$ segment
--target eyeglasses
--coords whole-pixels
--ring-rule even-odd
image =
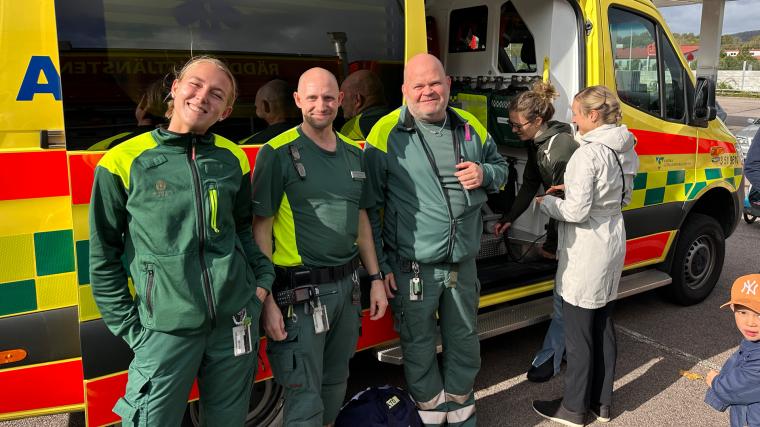
[[[521,124],[519,123],[515,123],[510,120],[508,120],[507,123],[510,127],[510,128],[520,130],[525,126],[533,122],[533,120]]]

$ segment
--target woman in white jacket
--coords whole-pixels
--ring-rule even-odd
[[[573,100],[573,121],[577,126],[576,140],[581,144],[569,161],[564,178],[565,200],[550,195],[536,199],[543,211],[560,222],[558,251],[559,261],[555,282],[563,301],[563,314],[565,321],[567,364],[564,398],[551,401],[533,401],[533,407],[539,415],[568,425],[585,426],[586,412],[590,409],[599,421],[609,421],[616,356],[616,342],[612,316],[612,301],[616,298],[625,256],[626,235],[621,208],[630,202],[633,181],[640,163],[634,149],[635,139],[625,126],[619,124],[621,117],[619,101],[611,91],[603,86],[592,86],[578,93]]]

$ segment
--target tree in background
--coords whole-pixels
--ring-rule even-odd
[[[722,50],[719,65],[719,69],[726,70],[743,70],[744,61],[747,61],[747,69],[760,70],[760,62],[751,55],[748,45],[744,45],[739,48],[739,52],[737,56],[729,57]]]
[[[760,35],[756,36],[755,36],[749,40],[746,44],[749,48],[754,49],[760,48]]]
[[[742,40],[738,37],[733,35],[722,35],[721,38],[721,50],[732,49],[737,49],[741,48],[742,44]]]
[[[699,45],[699,36],[692,33],[673,33],[675,39],[680,46],[689,45]]]

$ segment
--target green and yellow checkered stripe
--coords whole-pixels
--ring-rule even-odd
[[[733,190],[738,188],[742,179],[742,168],[731,167],[656,171],[642,171],[637,174],[633,183],[632,201],[626,209],[631,209],[665,203],[692,200],[698,196],[703,189],[717,182],[724,182],[730,185]]]
[[[0,236],[0,317],[24,313],[77,305],[77,282],[72,229]]]
[[[740,187],[743,176],[743,172],[742,168],[731,167],[697,169],[696,181],[688,196],[688,200],[693,200],[700,194],[703,189],[717,182],[725,182],[731,187],[732,191],[736,191]]]

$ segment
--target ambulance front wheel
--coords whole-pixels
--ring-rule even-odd
[[[267,427],[280,427],[283,423],[283,388],[272,379],[270,379],[253,384],[253,388],[249,405],[249,409],[245,424],[246,427],[262,426]],[[200,405],[196,400],[188,405],[188,413],[192,426],[200,426],[200,421],[199,411]]]
[[[691,213],[681,229],[677,240],[671,272],[672,282],[669,288],[669,294],[676,303],[683,305],[692,305],[700,302],[708,296],[716,284],[723,266],[725,251],[725,238],[720,224],[713,218],[703,214]]]

